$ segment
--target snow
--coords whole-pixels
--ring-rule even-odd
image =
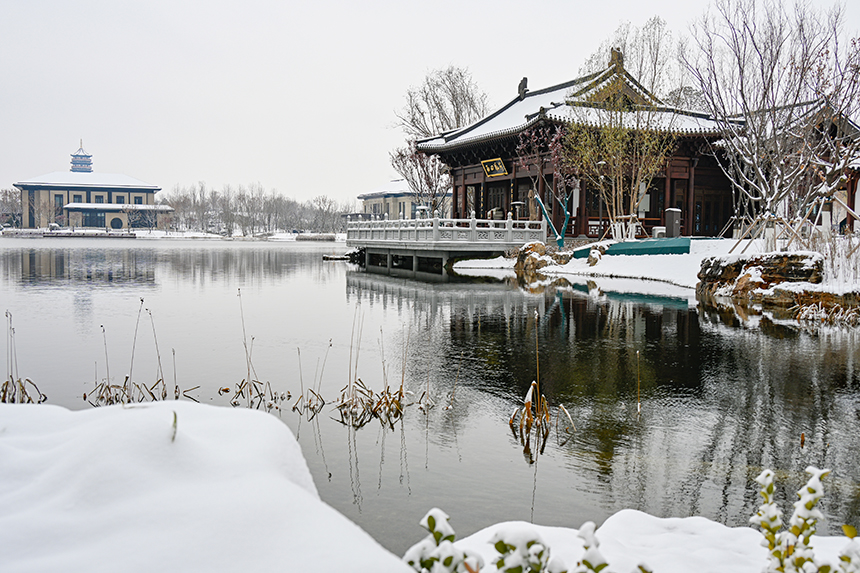
[[[286,425],[273,416],[257,411],[171,401],[128,407],[114,406],[74,412],[52,405],[0,405],[0,570],[7,572],[44,571],[368,571],[410,571],[403,562],[319,498],[299,446]]]
[[[288,427],[275,417],[257,410],[223,408],[189,402],[166,401],[130,406],[113,406],[73,412],[59,406],[0,404],[0,558],[0,571],[234,571],[385,572],[412,571],[403,560],[381,547],[360,528],[320,500],[300,448]],[[469,563],[484,562],[483,572],[495,571],[499,554],[493,544],[502,539],[509,545],[508,561],[542,558],[556,572],[565,564],[570,570],[585,556],[584,539],[594,560],[598,553],[610,563],[606,571],[627,572],[644,562],[656,573],[708,572],[759,573],[768,561],[760,532],[748,527],[730,528],[701,517],[657,518],[635,510],[623,510],[610,517],[594,532],[588,523],[577,529],[508,522],[492,525],[450,545],[455,534],[442,510],[430,509],[422,524],[438,532],[444,546],[436,547],[431,537],[417,541],[413,553],[477,557]],[[818,562],[836,563],[840,551],[846,549],[847,537],[811,537]]]
[[[768,561],[768,550],[761,545],[762,533],[749,527],[730,528],[702,517],[676,518],[659,518],[628,508],[610,516],[594,533],[599,544],[599,551],[610,565],[605,571],[621,573],[638,571],[637,566],[643,564],[656,573],[686,573],[693,571],[700,573],[761,573]],[[582,535],[589,538],[588,524],[584,524],[581,533],[575,529],[535,525],[524,522],[508,522],[493,525],[455,543],[456,548],[471,551],[481,556],[485,563],[492,564],[498,554],[491,543],[502,530],[510,539],[521,539],[536,535],[550,549],[552,558],[560,559],[571,570],[585,555]],[[848,543],[848,539],[842,536],[824,537],[812,536],[812,544],[818,561],[835,565],[838,561],[838,554]]]
[[[395,179],[366,193],[356,196],[360,200],[366,200],[376,198],[398,196],[412,196],[414,193],[405,179]]]
[[[640,281],[645,280],[660,282],[686,289],[695,289],[702,260],[707,257],[725,255],[737,242],[733,240],[719,239],[702,239],[691,241],[690,254],[634,256],[629,255],[604,256],[596,266],[589,266],[587,259],[573,259],[565,265],[553,265],[540,269],[541,273],[550,276],[564,276],[573,282],[572,276],[602,277],[616,279],[635,279],[637,282],[623,281],[612,281],[625,292],[643,293],[643,286]],[[468,269],[512,269],[515,261],[500,257],[496,259],[460,261],[453,266],[456,272],[461,273]],[[647,285],[644,294],[684,296],[677,288],[671,289],[663,285]],[[741,245],[735,251],[741,251],[745,245]]]
[[[594,76],[587,76],[546,88],[527,92],[524,98],[515,98],[499,110],[464,128],[419,142],[419,148],[431,151],[523,130],[542,112],[557,121],[566,122],[570,120],[572,108],[567,103],[573,92],[582,87],[584,83],[591,80]],[[671,127],[674,131],[684,133],[714,133],[719,131],[715,121],[700,113],[693,114],[679,110],[649,112],[655,125]],[[576,118],[578,122],[596,125],[601,123],[599,110],[576,106]],[[589,88],[587,92],[579,97],[580,101],[588,101],[588,98],[602,88],[601,84]],[[639,91],[637,87],[625,79],[629,88]],[[615,75],[606,77],[604,84],[612,80]]]
[[[642,294],[695,300],[695,291],[702,260],[708,257],[722,257],[729,262],[764,253],[764,240],[739,241],[732,239],[698,239],[691,240],[690,253],[665,255],[603,255],[595,266],[590,266],[586,258],[572,260],[564,265],[551,264],[538,271],[549,277],[563,277],[573,284],[585,284],[595,280],[602,291]],[[824,292],[840,295],[853,292],[860,292],[860,283],[855,274],[851,276],[829,278],[825,273],[825,281],[816,284],[805,282],[784,282],[777,284],[780,290],[799,292]],[[487,260],[466,260],[455,263],[454,270],[459,274],[470,276],[493,276],[499,278],[513,277],[514,260],[500,258]],[[821,257],[820,253],[795,251],[813,257]],[[592,244],[585,248],[592,248],[605,242]],[[754,276],[758,270],[753,268],[750,272]]]
[[[62,171],[47,174],[18,182],[16,186],[36,187],[42,186],[89,187],[110,187],[133,188],[159,191],[160,187],[152,185],[126,175],[92,172],[80,172]]]

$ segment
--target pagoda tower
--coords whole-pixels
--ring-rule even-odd
[[[82,146],[82,140],[81,140],[79,149],[71,155],[71,172],[92,172],[92,155],[86,153]]]

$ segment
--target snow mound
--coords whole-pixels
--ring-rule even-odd
[[[0,405],[0,571],[288,571],[407,571],[411,570],[354,524],[320,500],[297,441],[282,422],[263,412],[170,401],[125,407],[115,406],[74,412],[54,405]]]
[[[768,550],[760,544],[763,538],[760,532],[749,527],[727,527],[702,517],[676,518],[658,518],[636,510],[626,509],[611,516],[596,531],[600,552],[609,563],[607,572],[625,573],[639,570],[636,566],[643,564],[656,573],[761,573],[768,563]],[[507,522],[490,526],[454,543],[460,550],[470,550],[481,556],[486,563],[492,563],[498,555],[492,543],[500,531],[512,539],[537,534],[550,550],[553,558],[561,560],[570,571],[584,556],[583,540],[576,529],[535,525],[524,522]],[[839,562],[838,554],[849,540],[843,536],[825,537],[813,536],[812,541],[816,556],[821,562],[833,565]]]

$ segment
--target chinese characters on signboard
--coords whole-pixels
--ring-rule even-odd
[[[499,158],[495,158],[497,159],[485,160],[481,162],[487,177],[494,177],[508,174],[503,161]]]

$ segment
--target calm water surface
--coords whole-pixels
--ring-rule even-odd
[[[702,515],[731,526],[745,525],[760,501],[752,481],[765,466],[777,471],[784,510],[789,511],[808,465],[832,468],[820,531],[837,534],[842,523],[858,524],[860,513],[860,335],[847,331],[807,332],[794,325],[768,321],[740,323],[697,308],[684,299],[589,294],[586,288],[550,288],[538,293],[524,291],[512,281],[432,284],[367,275],[342,262],[322,262],[322,254],[344,252],[343,244],[135,241],[0,238],[0,308],[13,314],[18,371],[38,384],[51,403],[75,409],[91,408],[81,396],[107,375],[120,382],[133,366],[133,379],[151,384],[157,380],[159,359],[165,375],[202,402],[229,407],[229,395],[219,396],[218,387],[233,386],[246,376],[242,317],[257,376],[294,397],[312,384],[331,403],[348,382],[350,355],[361,379],[376,391],[403,383],[417,396],[428,389],[439,405],[426,414],[413,405],[393,430],[374,421],[357,431],[337,423],[330,405],[311,422],[286,408],[278,417],[298,436],[321,497],[399,555],[424,535],[417,521],[434,505],[448,512],[459,537],[505,519],[577,527],[587,519],[599,522],[622,508],[636,508],[662,517]],[[540,367],[542,389],[552,405],[564,404],[577,427],[571,437],[553,430],[542,454],[524,447],[507,422]],[[640,381],[641,415],[637,415],[637,371]]]

